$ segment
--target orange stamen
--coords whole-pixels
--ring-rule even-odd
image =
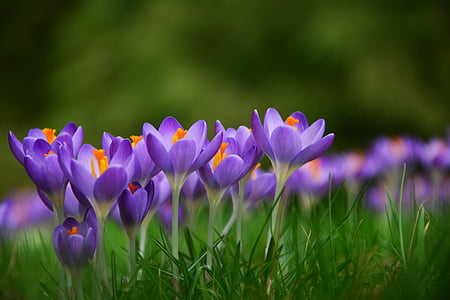
[[[91,169],[92,175],[97,179],[97,175],[95,169],[95,159],[97,162],[97,164],[100,175],[108,168],[108,157],[104,155],[104,150],[102,149],[96,150],[98,149],[94,149],[93,152],[94,157],[91,160]]]
[[[133,149],[143,138],[143,136],[137,136],[134,135],[130,136],[130,138],[132,141],[131,146],[132,144]]]
[[[262,163],[258,163],[254,168],[251,173],[251,177],[253,181],[254,180],[256,179],[256,171],[260,168],[261,164]]]
[[[188,138],[187,134],[186,136],[187,130],[184,130],[180,128],[178,128],[176,132],[175,132],[173,136],[172,143],[173,144],[179,140],[184,138]]]
[[[134,194],[134,193],[136,190],[137,188],[138,190],[139,186],[132,183],[131,183],[129,184],[128,185],[129,189],[132,194]]]
[[[55,129],[45,128],[43,129],[42,130],[43,134],[45,135],[48,143],[51,145],[56,138],[56,134],[55,136],[56,131]]]
[[[285,120],[286,124],[293,127],[297,130],[299,129],[295,126],[295,125],[299,123],[299,120],[294,118],[295,117],[290,116]]]
[[[51,154],[55,154],[55,152],[53,151],[49,151],[49,152],[43,155],[45,157]]]
[[[229,143],[222,143],[219,150],[218,151],[214,156],[212,165],[212,169],[215,170],[220,163],[225,159],[227,155],[224,153]]]
[[[67,234],[68,233],[70,234],[68,235],[79,234],[78,231],[78,227],[76,226],[74,226],[70,229],[72,230],[67,230]]]

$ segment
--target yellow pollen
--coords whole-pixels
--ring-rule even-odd
[[[225,159],[227,155],[224,153],[229,143],[222,143],[219,150],[214,156],[213,158],[212,169],[215,170],[220,163]]]
[[[143,138],[143,136],[137,136],[134,135],[130,136],[130,138],[132,141],[131,146],[132,144],[133,149]]]
[[[252,128],[249,128],[250,133],[254,132],[253,131]]]
[[[98,168],[100,175],[108,168],[108,157],[104,155],[104,150],[102,149],[96,150],[98,149],[94,149],[93,152],[94,157],[91,160],[91,170],[92,174],[96,179],[97,177],[97,175],[95,169],[95,159],[97,162]]]
[[[176,132],[175,132],[173,136],[172,143],[173,144],[179,140],[184,138],[188,138],[187,134],[186,136],[187,130],[184,130],[180,128],[178,128]]]
[[[261,164],[262,163],[258,163],[254,168],[251,173],[251,177],[253,181],[254,180],[256,179],[256,171],[260,168]]]
[[[55,136],[56,131],[55,129],[45,128],[43,129],[42,130],[43,134],[45,135],[48,143],[51,145],[56,138],[56,134]]]
[[[299,129],[295,126],[298,122],[299,124],[299,120],[294,118],[291,116],[290,116],[286,119],[285,123],[286,121],[286,124],[293,127],[297,130]]]
[[[78,231],[78,227],[76,226],[74,226],[70,229],[72,230],[67,230],[67,234],[68,233],[70,234],[68,235],[79,234]]]
[[[134,193],[136,190],[137,188],[138,190],[139,186],[132,183],[131,183],[129,184],[128,185],[129,189],[132,194],[134,194]]]
[[[55,154],[55,152],[53,151],[49,151],[49,152],[43,155],[45,157],[51,154]]]

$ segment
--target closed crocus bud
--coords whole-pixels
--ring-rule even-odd
[[[95,219],[90,215],[91,209],[87,213],[84,221],[79,223],[76,219],[70,217],[65,220],[62,225],[57,226],[54,231],[53,238],[54,249],[60,262],[72,272],[82,270],[93,256],[96,248],[96,230]]]
[[[134,234],[141,224],[148,212],[151,204],[153,200],[154,190],[154,184],[151,180],[144,189],[138,182],[134,182],[128,185],[128,188],[122,192],[118,199],[118,205],[122,222],[128,234]]]

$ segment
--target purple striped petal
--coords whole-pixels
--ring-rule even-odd
[[[298,133],[293,127],[289,126],[278,126],[273,132],[270,138],[270,142],[274,153],[274,159],[279,162],[286,163],[291,162],[294,157],[301,151],[302,147],[300,135]]]
[[[217,152],[222,142],[223,134],[223,132],[218,133],[213,139],[199,154],[197,158],[193,164],[191,166],[188,173],[192,172],[196,170],[208,162]]]
[[[329,134],[321,139],[315,143],[308,146],[304,149],[292,160],[291,165],[295,166],[296,165],[301,165],[309,161],[313,160],[317,158],[325,152],[331,145],[334,139],[334,134]]]
[[[9,146],[13,154],[18,161],[22,164],[24,163],[24,153],[22,144],[15,136],[11,131],[9,131],[8,136],[8,140]]]
[[[322,138],[325,130],[325,121],[322,119],[320,119],[316,121],[301,134],[301,138],[303,147],[305,147],[316,142],[317,141],[321,138]]]
[[[260,118],[257,111],[255,110],[252,115],[251,121],[252,131],[256,142],[266,154],[269,158],[273,159],[274,158],[274,154],[271,146],[269,142],[268,135],[265,134],[265,131],[261,123]]]
[[[196,144],[194,140],[188,139],[182,139],[173,144],[169,152],[174,168],[174,173],[182,174],[188,173],[193,162],[196,157]]]
[[[270,137],[273,131],[273,130],[279,126],[285,125],[285,124],[277,110],[273,108],[269,108],[266,112],[264,119],[264,125],[265,133]]]
[[[169,173],[174,174],[174,167],[172,161],[168,152],[164,146],[161,140],[154,135],[150,133],[146,139],[147,149],[152,159],[157,166],[162,170]]]
[[[94,196],[97,201],[115,201],[122,191],[126,188],[127,182],[127,175],[124,169],[125,168],[112,166],[106,169],[103,173],[96,181],[94,185]]]
[[[218,183],[221,188],[227,188],[238,181],[240,179],[242,171],[243,163],[242,159],[236,155],[229,155],[220,163],[214,171],[215,177]]]

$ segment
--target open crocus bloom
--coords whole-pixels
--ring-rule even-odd
[[[74,190],[84,195],[95,209],[96,213],[100,213],[99,217],[104,218],[108,213],[113,203],[125,189],[131,178],[134,171],[134,161],[132,155],[132,151],[131,144],[129,140],[122,139],[114,148],[114,152],[110,147],[109,152],[112,157],[105,154],[105,149],[97,149],[89,144],[84,144],[80,149],[77,159],[71,158],[67,153],[65,147],[60,147],[60,162],[71,183]]]
[[[322,119],[317,120],[309,126],[306,118],[303,113],[299,112],[292,113],[284,122],[275,109],[269,108],[265,115],[263,127],[257,111],[253,112],[251,120],[252,129],[257,143],[270,159],[276,174],[278,181],[285,182],[292,172],[302,165],[309,161],[313,160],[323,154],[331,145],[334,139],[334,134],[330,134],[323,136],[325,129],[325,121]]]
[[[24,166],[27,173],[36,185],[40,195],[45,195],[47,199],[51,201],[50,209],[53,205],[57,205],[57,215],[62,214],[64,195],[65,189],[68,181],[59,164],[57,155],[59,146],[65,144],[69,155],[72,156],[77,153],[81,145],[84,135],[82,127],[76,127],[75,123],[69,122],[61,131],[57,136],[56,130],[48,128],[40,129],[37,128],[29,130],[28,135],[21,143],[10,131],[8,137],[10,147],[12,152],[18,161]]]
[[[148,123],[144,124],[144,133],[147,133],[146,137],[147,147],[150,156],[158,167],[163,170],[171,184],[177,185],[177,189],[181,189],[188,175],[203,165],[212,158],[219,148],[222,138],[221,134],[217,135],[210,143],[206,145],[206,139],[207,129],[206,122],[202,120],[196,122],[186,131],[174,117],[167,117],[162,122],[158,130]]]

